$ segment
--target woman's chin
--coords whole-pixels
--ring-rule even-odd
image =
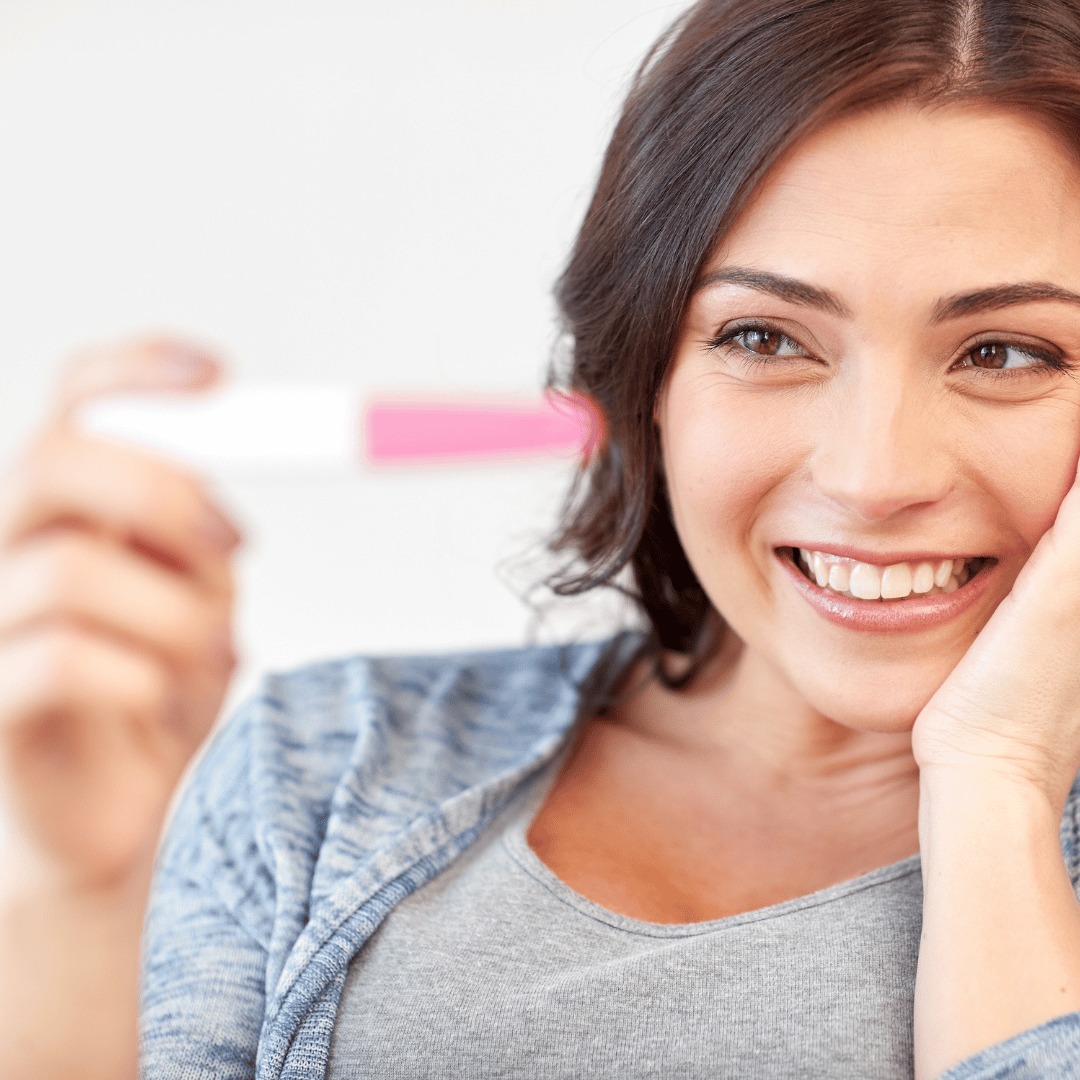
[[[947,674],[928,679],[926,671],[909,672],[906,679],[898,672],[887,678],[868,678],[848,673],[833,680],[797,680],[796,684],[806,700],[814,709],[834,722],[854,730],[884,733],[910,732],[920,713],[940,686]]]

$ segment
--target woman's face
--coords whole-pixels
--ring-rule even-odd
[[[1006,594],[1074,479],[1080,445],[1080,173],[1069,152],[1042,124],[1017,113],[901,106],[848,118],[817,133],[778,166],[712,258],[689,304],[673,364],[656,413],[676,526],[694,570],[716,608],[769,669],[824,715],[855,728],[898,731],[908,727]],[[818,553],[805,568],[796,549]]]

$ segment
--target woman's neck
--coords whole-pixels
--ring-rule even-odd
[[[709,920],[790,900],[898,861],[917,851],[918,774],[907,735],[853,731],[821,716],[790,690],[750,651],[732,645],[685,691],[670,691],[654,677],[649,662],[636,667],[624,682],[622,701],[607,714],[587,722],[528,832],[529,844],[566,884],[605,907],[647,921],[671,923]]]
[[[917,786],[918,772],[911,750],[910,733],[861,730],[837,723],[813,707],[759,652],[745,646],[730,631],[721,650],[686,690],[672,691],[648,675],[648,662],[632,674],[625,685],[641,687],[611,713],[611,719],[652,740],[697,754],[718,755],[756,774],[761,782],[822,788],[839,795],[850,786],[859,789],[906,784]]]

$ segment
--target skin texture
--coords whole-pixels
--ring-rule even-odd
[[[234,665],[230,628],[232,596],[230,558],[239,536],[195,480],[159,459],[77,434],[71,423],[72,409],[96,394],[127,390],[199,390],[217,379],[217,363],[203,351],[176,341],[143,341],[84,353],[70,368],[53,421],[0,484],[0,795],[11,832],[0,863],[0,1075],[21,1078],[112,1078],[136,1075],[136,996],[139,937],[154,850],[167,805],[178,778],[217,714]]]
[[[712,258],[691,301],[656,414],[676,528],[701,584],[731,629],[724,653],[689,693],[673,694],[636,672],[619,709],[589,723],[529,834],[536,852],[571,886],[604,906],[659,923],[710,919],[788,899],[922,851],[926,902],[916,1001],[916,1074],[929,1079],[979,1049],[1080,1006],[1080,913],[1058,847],[1057,824],[1080,759],[1080,570],[1080,495],[1074,487],[1080,438],[1080,305],[1058,300],[1001,305],[940,317],[948,298],[1013,283],[1038,282],[1080,292],[1080,174],[1071,153],[1043,123],[1016,112],[900,105],[838,122],[812,136],[778,165]],[[792,544],[887,564],[911,556],[986,556],[995,561],[977,599],[940,626],[877,634],[828,621],[795,586],[781,550]],[[833,298],[825,307],[710,276],[737,268],[797,280]],[[974,366],[972,350],[992,342],[1010,366],[1003,373]],[[770,348],[751,335],[715,345],[723,331],[771,329]]]
[[[831,290],[853,313],[845,319],[723,284],[696,294],[659,412],[675,522],[707,593],[744,642],[768,659],[809,708],[832,721],[864,730],[904,731],[967,649],[1052,521],[1075,475],[1080,391],[1076,378],[1032,366],[1007,376],[981,369],[949,370],[964,350],[986,337],[1051,344],[1080,358],[1080,306],[1033,303],[931,324],[938,299],[1006,282],[1053,282],[1080,290],[1080,188],[1074,167],[1050,135],[999,115],[893,112],[830,129],[786,163],[727,240],[712,265],[760,268]],[[992,555],[1001,565],[996,585],[962,618],[927,634],[856,635],[823,622],[778,574],[774,546],[799,540],[820,548],[845,544],[870,551]],[[777,358],[769,369],[753,366],[756,357],[702,347],[732,320],[768,317],[816,358]]]

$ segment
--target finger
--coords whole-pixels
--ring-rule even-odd
[[[44,716],[109,713],[146,716],[164,716],[169,698],[169,679],[162,665],[137,652],[75,628],[43,628],[0,647],[0,728],[6,741],[25,747],[40,736],[35,721]]]
[[[173,668],[201,667],[226,678],[235,663],[231,645],[228,598],[210,598],[203,590],[193,587],[189,580],[115,545],[76,532],[41,536],[15,552],[0,565],[0,643],[37,626],[75,625],[161,656]]]
[[[195,713],[185,707],[185,697],[164,665],[148,655],[75,627],[44,627],[0,646],[0,734],[9,767],[42,771],[91,773],[126,761],[156,770],[164,781],[174,779],[210,727],[216,714]],[[17,781],[33,782],[32,774],[24,771]]]
[[[211,501],[197,479],[160,459],[101,441],[60,433],[45,439],[34,448],[0,492],[0,546],[12,546],[43,530],[73,526],[93,531],[143,550],[167,565],[198,575],[208,582],[220,582],[227,572],[222,561],[240,542],[239,532]]]
[[[182,340],[162,337],[143,339],[122,344],[88,348],[75,356],[61,381],[56,421],[65,425],[80,404],[94,397],[130,391],[193,391],[208,388],[219,379],[222,369],[220,361],[207,349]]]
[[[13,825],[69,868],[102,870],[125,863],[152,838],[175,782],[198,742],[193,733],[170,721],[171,687],[164,669],[143,656],[79,631],[46,630],[0,649],[0,744]]]

